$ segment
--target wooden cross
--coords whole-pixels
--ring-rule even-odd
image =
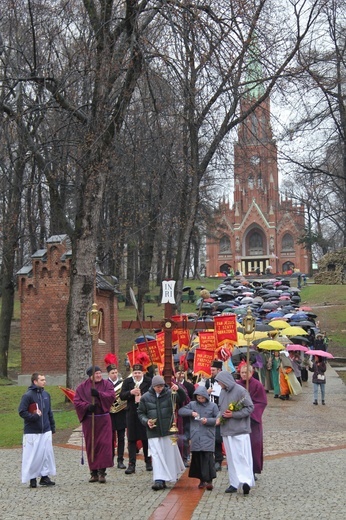
[[[122,329],[146,329],[151,330],[156,329],[160,329],[164,331],[164,341],[165,345],[164,354],[164,365],[163,376],[167,384],[171,384],[172,374],[172,333],[174,329],[202,330],[214,328],[214,323],[210,321],[206,322],[203,320],[197,320],[190,321],[184,317],[182,321],[176,321],[172,320],[173,312],[173,306],[175,302],[174,297],[174,281],[162,282],[163,284],[171,284],[170,289],[164,287],[162,301],[165,305],[164,319],[157,321],[138,321],[122,321]],[[171,293],[171,297],[166,298],[165,291]]]

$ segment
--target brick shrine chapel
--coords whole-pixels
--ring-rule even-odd
[[[66,320],[66,313],[69,296],[69,275],[72,252],[69,237],[65,235],[56,235],[49,238],[46,242],[46,248],[36,251],[32,256],[32,264],[22,267],[17,273],[17,279],[18,291],[21,304],[21,374],[27,375],[38,369],[52,376],[61,376],[66,374],[67,327]],[[117,280],[113,277],[106,276],[96,270],[95,277],[94,300],[102,314],[102,324],[98,342],[95,353],[95,363],[104,368],[104,357],[109,351],[118,354],[118,327],[117,322],[118,308],[117,291],[115,287]]]

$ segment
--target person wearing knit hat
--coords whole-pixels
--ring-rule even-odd
[[[153,471],[153,482],[152,489],[156,491],[166,488],[166,481],[176,482],[180,475],[185,469],[177,444],[172,444],[170,429],[174,420],[174,413],[172,391],[176,392],[175,396],[177,404],[184,404],[186,397],[185,391],[176,384],[172,384],[171,389],[165,383],[164,379],[161,376],[157,375],[153,377],[150,389],[142,396],[138,408],[138,416],[143,426],[146,426],[149,446],[152,455]]]
[[[88,482],[95,483],[93,482],[106,483],[106,468],[113,467],[113,452],[110,440],[112,437],[112,426],[109,411],[114,399],[114,392],[113,385],[107,380],[103,379],[101,370],[99,366],[95,366],[87,368],[88,379],[80,384],[77,388],[74,399],[74,403],[77,415],[79,420],[82,424],[82,429],[85,440],[86,449],[91,476]]]
[[[148,441],[145,427],[141,423],[138,417],[137,411],[139,403],[143,394],[149,390],[152,381],[151,378],[143,373],[144,366],[136,362],[132,367],[132,374],[124,380],[119,398],[123,401],[127,401],[126,415],[129,464],[124,474],[135,474],[137,453],[137,441],[142,441],[143,452],[147,471],[152,471],[152,465],[151,458],[148,454]]]

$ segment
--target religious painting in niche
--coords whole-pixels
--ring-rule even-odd
[[[282,241],[282,251],[290,251],[294,250],[294,240],[291,234],[289,233],[287,233],[283,236]]]
[[[231,252],[231,245],[230,240],[227,236],[223,236],[220,240],[219,245],[219,253],[223,253],[222,254]]]
[[[248,254],[252,256],[257,255],[263,255],[264,253],[263,240],[262,234],[257,231],[255,231],[250,235],[249,240],[249,250]]]

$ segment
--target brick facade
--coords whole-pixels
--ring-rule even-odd
[[[55,374],[66,374],[66,355],[67,333],[66,312],[69,296],[69,279],[70,261],[69,240],[66,235],[58,235],[47,240],[47,248],[36,252],[32,257],[32,266],[24,267],[17,273],[19,294],[21,305],[21,355],[22,359],[21,370],[22,374],[29,374],[38,369],[44,373]],[[95,352],[95,363],[104,368],[103,358],[109,352],[118,353],[117,297],[111,284],[98,273],[95,278],[96,290],[96,303],[103,316],[101,332],[99,336],[100,340]]]
[[[221,201],[215,217],[214,232],[209,231],[207,242],[206,276],[215,276],[219,273],[240,270],[244,275],[253,274],[257,268],[263,273],[284,274],[290,271],[298,270],[302,272],[309,272],[309,258],[306,250],[298,241],[304,230],[304,206],[294,205],[292,200],[282,198],[279,193],[278,177],[277,148],[270,125],[270,100],[267,99],[247,118],[239,125],[238,140],[234,146],[234,201],[231,207],[225,199]],[[249,99],[244,99],[241,106],[243,113],[249,108]]]

